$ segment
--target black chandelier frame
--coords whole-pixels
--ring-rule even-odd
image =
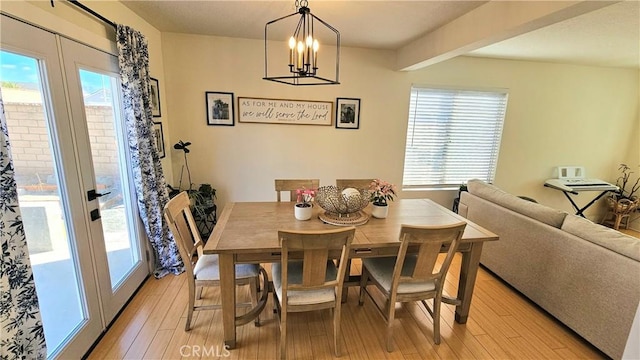
[[[332,85],[339,84],[340,35],[339,31],[329,24],[311,13],[310,9],[306,5],[308,1],[302,1],[303,5],[298,7],[296,12],[279,18],[266,23],[265,28],[264,42],[265,52],[264,58],[265,72],[263,79],[280,83],[297,86],[324,85]],[[289,75],[269,76],[268,69],[268,41],[269,27],[274,24],[294,16],[301,16],[292,38],[298,41],[305,41],[308,36],[315,40],[314,31],[314,22],[317,21],[335,34],[336,40],[335,79],[331,79],[323,77],[317,75],[316,59],[312,60],[310,48],[311,44],[307,44],[306,56],[303,57],[304,61],[299,68],[296,64],[296,60],[292,55],[289,60]]]

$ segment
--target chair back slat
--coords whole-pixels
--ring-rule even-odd
[[[298,231],[282,230],[278,232],[282,248],[282,283],[283,289],[293,289],[297,290],[306,289],[314,289],[326,287],[336,286],[336,281],[340,282],[344,277],[344,273],[346,270],[346,261],[355,233],[355,227],[324,231]],[[286,276],[285,276],[289,252],[296,252],[303,251],[303,276],[301,284],[289,284]],[[341,258],[338,267],[338,275],[336,279],[326,280],[327,261],[330,261],[329,254],[331,250],[341,250]]]
[[[394,269],[393,280],[393,288],[396,289],[399,283],[421,282],[434,279],[442,283],[447,272],[466,226],[466,222],[461,222],[456,224],[441,226],[424,226],[402,225],[400,236],[401,246],[397,261]],[[416,264],[411,275],[406,276],[402,276],[401,271],[405,260],[406,250],[410,245],[418,245],[419,248],[416,259]],[[437,259],[444,244],[449,246],[446,257],[439,269],[437,266]]]
[[[441,249],[442,244],[437,242],[435,243],[423,243],[420,247],[417,256],[417,260],[412,277],[419,280],[430,279],[438,276],[437,275],[434,268]]]
[[[370,186],[373,181],[373,179],[336,179],[336,186],[340,189],[351,188],[360,189],[364,189],[369,190]]]
[[[193,264],[193,258],[196,253],[201,257],[203,244],[198,231],[192,214],[190,210],[190,200],[186,192],[184,191],[167,202],[164,211],[164,216],[167,222],[169,229],[173,235],[177,245],[179,252],[188,271],[192,272]]]
[[[319,187],[320,179],[275,179],[275,190],[277,194],[277,201],[280,202],[282,201],[281,192],[289,192],[290,196],[290,200],[289,201],[293,202],[297,201],[297,197],[296,190],[304,188],[307,189],[316,189]]]
[[[303,266],[303,276],[302,287],[315,287],[326,284],[326,264],[328,257],[328,248],[323,249],[317,249],[304,251]]]

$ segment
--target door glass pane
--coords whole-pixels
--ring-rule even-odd
[[[102,227],[108,261],[112,290],[116,287],[135,266],[140,261],[139,250],[136,245],[134,228],[130,222],[131,217],[130,206],[131,202],[127,201],[128,185],[126,163],[121,150],[125,148],[122,136],[120,115],[117,105],[117,80],[111,76],[80,69],[80,79],[82,87],[92,159],[96,180],[96,191],[101,194],[106,194],[99,198],[99,205],[102,218]]]
[[[59,175],[63,171],[58,167],[51,139],[51,114],[47,112],[43,96],[47,91],[42,83],[40,64],[37,59],[0,50],[0,81],[18,191],[19,203],[40,306],[48,352],[53,353],[79,326],[87,317],[85,313],[79,286],[79,276],[74,259],[75,255],[67,221],[71,219],[64,207]]]

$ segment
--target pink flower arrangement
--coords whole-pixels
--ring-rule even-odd
[[[374,179],[370,185],[369,189],[371,193],[370,201],[375,205],[383,206],[387,206],[387,201],[393,201],[396,191],[395,185],[379,179]]]
[[[303,188],[301,189],[297,189],[296,191],[297,199],[297,203],[296,205],[300,207],[308,207],[312,206],[311,202],[312,202],[314,198],[316,193],[316,189],[309,189]]]

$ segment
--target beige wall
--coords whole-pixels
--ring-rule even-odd
[[[162,34],[171,135],[168,141],[173,158],[174,184],[177,184],[183,160],[171,146],[180,139],[193,142],[189,159],[194,183],[209,182],[218,190],[219,202],[274,200],[273,178],[320,178],[322,185],[330,185],[339,177],[379,177],[401,185],[408,101],[411,84],[419,84],[481,88],[505,88],[509,90],[509,101],[495,184],[513,193],[533,197],[543,203],[571,212],[569,203],[560,192],[543,187],[544,180],[551,177],[554,166],[577,165],[586,167],[588,176],[615,181],[619,162],[638,164],[638,123],[638,70],[460,57],[413,72],[397,72],[390,70],[395,60],[392,52],[347,48],[342,49],[340,86],[296,87],[261,80],[263,73],[263,43],[259,41],[167,33]],[[362,98],[360,130],[341,130],[330,127],[295,125],[236,123],[235,127],[206,126],[204,91],[233,92],[237,96],[334,101],[337,96]],[[449,207],[455,191],[402,192],[403,197],[427,196]],[[579,204],[586,203],[594,193],[583,193],[576,198]]]

